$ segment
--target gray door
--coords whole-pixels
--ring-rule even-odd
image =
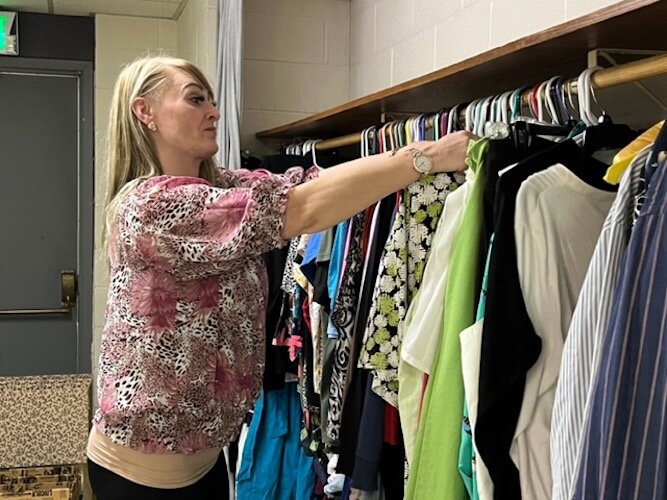
[[[90,63],[2,58],[0,62],[0,255],[0,376],[79,373],[90,372],[92,253],[92,120],[91,103],[92,87]],[[78,284],[78,297],[70,296],[71,309],[62,308],[61,275],[62,271],[74,271]]]

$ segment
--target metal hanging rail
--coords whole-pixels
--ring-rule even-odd
[[[597,71],[591,77],[591,82],[593,89],[601,89],[620,85],[667,74],[667,54],[659,55],[610,68]],[[361,132],[358,132],[320,141],[314,146],[318,150],[327,150],[357,144],[361,141]],[[577,77],[566,81],[565,84],[573,94],[577,94]],[[529,95],[528,91],[522,95],[523,103],[528,103]],[[465,113],[465,108],[460,111],[462,117]],[[427,124],[431,125],[431,119]]]

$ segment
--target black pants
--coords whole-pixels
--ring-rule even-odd
[[[145,500],[228,500],[229,495],[227,469],[224,454],[221,452],[218,460],[212,469],[196,483],[186,487],[174,489],[163,489],[144,486],[133,482],[124,478],[93,462],[89,458],[88,463],[89,476],[92,488],[98,500],[130,500],[134,499]]]

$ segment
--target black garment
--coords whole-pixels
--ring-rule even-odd
[[[266,317],[265,352],[264,390],[278,390],[284,387],[285,373],[291,373],[296,375],[298,370],[296,361],[291,362],[286,348],[272,345],[276,325],[280,322],[283,303],[283,293],[281,289],[281,285],[288,249],[285,247],[277,249],[270,250],[263,255],[268,275],[268,299]],[[295,155],[273,155],[264,158],[260,167],[273,173],[284,173],[288,168],[302,165],[304,161],[303,157]]]
[[[315,411],[319,414],[321,405],[320,396],[315,390],[313,375],[315,369],[314,362],[314,349],[313,340],[309,329],[304,320],[303,329],[301,337],[302,341],[302,348],[300,356],[302,361],[302,376],[300,377],[302,390],[304,391],[309,410]],[[300,309],[309,308],[309,304],[306,291],[298,287],[299,295],[298,304]]]
[[[163,489],[144,486],[128,480],[88,459],[88,468],[91,485],[97,500],[126,500],[130,499],[151,500],[198,500],[208,498],[213,498],[221,500],[229,499],[229,491],[227,469],[224,454],[221,452],[215,465],[207,474],[194,484],[183,488],[171,489]]]
[[[485,179],[483,194],[483,223],[481,239],[481,256],[480,263],[482,267],[478,275],[482,277],[488,251],[490,238],[494,230],[494,209],[497,183],[499,171],[537,153],[548,149],[554,146],[553,142],[535,136],[531,141],[529,146],[521,151],[517,151],[511,138],[490,141],[488,149],[484,159]],[[477,291],[481,288],[481,283]]]
[[[372,391],[372,377],[367,375],[366,380],[365,396],[359,428],[357,450],[351,485],[354,488],[371,492],[377,490],[381,456],[383,447],[384,427],[384,400]]]
[[[585,181],[592,172],[601,174],[603,165],[589,157],[572,141],[565,141],[524,160],[501,176],[497,183],[494,213],[494,240],[489,269],[489,278],[483,334],[480,369],[478,413],[475,438],[478,450],[488,469],[494,484],[494,498],[501,500],[521,499],[518,471],[508,454],[522,404],[526,373],[536,361],[541,350],[541,340],[536,334],[527,312],[519,281],[514,226],[516,196],[522,182],[531,175],[560,162]]]
[[[366,375],[366,385],[365,398],[358,436],[357,452],[351,484],[352,487],[365,491],[376,491],[379,486],[378,481],[379,477],[385,500],[402,500],[404,495],[405,450],[402,442],[398,445],[392,445],[384,442],[384,426],[385,408],[387,404],[382,398],[372,391],[372,379],[371,375]]]
[[[329,259],[328,261],[318,262],[316,265],[315,277],[313,285],[314,290],[313,293],[313,301],[321,305],[328,316],[330,314],[331,304],[331,298],[329,297],[328,282],[328,278],[330,263]],[[322,325],[325,327],[322,329],[326,331],[326,325]]]
[[[339,459],[337,468],[338,472],[349,476],[353,475],[358,440],[359,428],[363,407],[367,375],[367,371],[356,369],[358,359],[363,343],[363,339],[381,259],[386,242],[390,233],[396,204],[396,194],[392,193],[380,201],[376,208],[378,212],[376,231],[369,243],[367,263],[364,282],[360,294],[354,328],[354,334],[352,350],[349,361],[348,387],[346,392],[341,423]],[[371,223],[370,217],[367,223]]]
[[[405,452],[403,444],[397,445],[392,445],[385,442],[382,450],[380,464],[380,476],[385,500],[403,500],[404,496],[405,472]]]
[[[264,259],[269,279],[269,292],[267,308],[265,346],[266,359],[263,383],[264,390],[276,390],[284,388],[285,373],[298,374],[297,362],[289,360],[288,350],[284,347],[273,345],[274,333],[281,328],[280,324],[285,319],[280,316],[283,311],[283,293],[281,289],[282,278],[284,271],[288,248],[284,247],[280,249],[274,249],[264,254]],[[283,173],[291,167],[300,166],[307,168],[312,167],[312,157],[306,156],[278,154],[264,157],[259,168],[278,174]],[[341,155],[323,152],[317,152],[318,165],[325,168],[353,159]],[[289,315],[289,308],[285,312]]]

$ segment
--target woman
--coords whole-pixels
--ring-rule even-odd
[[[418,180],[423,172],[462,171],[469,133],[456,133],[435,142],[419,142],[395,152],[361,159],[323,171],[291,169],[284,175],[218,170],[212,157],[217,152],[216,125],[220,117],[210,84],[199,70],[185,60],[161,57],[141,59],[124,68],[116,84],[110,112],[108,169],[109,191],[106,210],[110,281],[101,352],[98,385],[99,408],[94,417],[88,448],[90,479],[99,500],[138,498],[224,498],[227,494],[225,461],[220,449],[230,441],[260,390],[263,362],[263,336],[267,278],[260,255],[300,234],[320,231],[354,215],[377,200]]]

